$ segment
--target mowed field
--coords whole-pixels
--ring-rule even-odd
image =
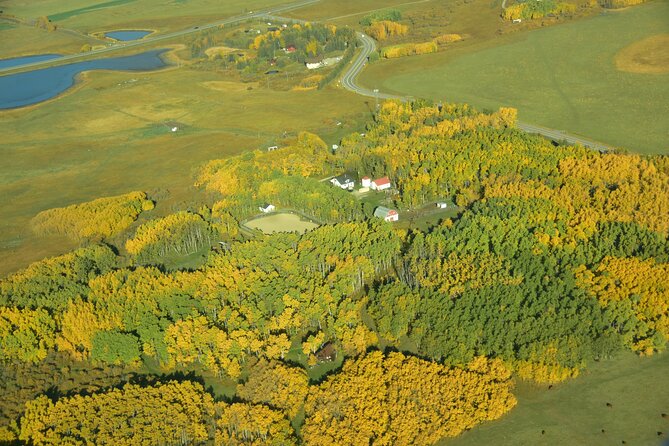
[[[318,134],[329,143],[338,142],[343,135],[360,129],[361,123],[370,118],[370,106],[367,99],[334,89],[301,92],[268,90],[265,85],[239,83],[220,74],[183,67],[148,73],[92,72],[85,75],[85,80],[61,97],[29,108],[0,112],[1,151],[0,179],[0,277],[45,256],[65,252],[73,246],[61,240],[35,238],[27,227],[31,218],[42,210],[135,190],[167,189],[174,207],[193,199],[193,171],[207,161],[277,144],[305,129]]]
[[[669,2],[663,0],[619,11],[610,11],[598,16],[525,33],[504,36],[479,48],[475,46],[431,55],[408,57],[373,64],[363,72],[361,83],[366,86],[410,95],[454,102],[468,102],[478,107],[491,108],[509,106],[518,107],[521,120],[576,134],[641,153],[669,153],[669,73],[620,71],[616,66],[617,55],[630,46],[658,48],[652,45],[638,43],[653,37],[660,39],[669,31]],[[661,52],[651,50],[646,54],[637,54],[637,59],[647,58],[653,67],[665,59]]]
[[[261,217],[253,220],[246,223],[246,225],[254,229],[258,229],[264,233],[268,234],[276,232],[294,232],[303,233],[309,231],[318,227],[319,225],[310,221],[308,221],[296,214],[280,213],[270,215]]]
[[[647,358],[640,358],[627,352],[619,358],[594,364],[581,376],[549,389],[521,384],[516,390],[519,402],[517,406],[500,420],[479,426],[454,439],[440,441],[439,446],[474,446],[485,445],[508,446],[528,445],[539,446],[605,446],[626,444],[632,446],[666,446],[669,442],[669,417],[662,418],[662,414],[669,414],[669,354],[660,354]]]

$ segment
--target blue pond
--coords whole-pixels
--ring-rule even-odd
[[[53,59],[57,58],[62,56],[56,54],[43,54],[39,55],[12,58],[6,59],[0,59],[0,69],[8,68],[21,65]]]
[[[93,60],[36,70],[0,77],[0,109],[9,109],[32,105],[53,98],[74,85],[76,76],[81,72],[93,70],[147,71],[165,67],[166,63],[160,57],[166,50],[162,49],[129,56]]]
[[[152,31],[134,30],[124,30],[120,31],[116,31],[110,32],[105,33],[105,36],[111,38],[115,39],[119,41],[128,41],[137,40],[142,38],[152,33]]]

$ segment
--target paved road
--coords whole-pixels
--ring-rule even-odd
[[[68,55],[59,58],[41,62],[37,62],[9,68],[0,69],[0,75],[21,71],[28,69],[34,69],[47,66],[51,66],[73,61],[124,49],[144,46],[163,41],[196,33],[223,25],[227,25],[239,23],[251,19],[256,19],[302,7],[319,2],[321,0],[302,0],[297,2],[257,11],[244,15],[236,16],[210,23],[192,27],[184,30],[159,35],[139,40],[115,44],[112,46],[78,54]]]
[[[362,33],[358,33],[358,38],[361,44],[362,49],[358,55],[350,64],[350,66],[342,76],[340,81],[340,85],[348,90],[361,95],[371,97],[382,99],[399,99],[403,101],[412,99],[412,97],[394,95],[368,89],[361,87],[356,83],[356,79],[367,63],[369,55],[376,50],[376,43],[372,38]],[[579,144],[601,152],[611,151],[613,147],[578,136],[572,135],[566,132],[518,121],[516,127],[529,133],[539,134],[551,140],[560,142],[565,141],[570,144]]]

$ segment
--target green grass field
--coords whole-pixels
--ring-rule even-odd
[[[669,113],[669,74],[640,74],[617,71],[614,64],[614,57],[618,51],[646,37],[669,32],[669,1],[658,1],[644,5],[552,27],[503,37],[481,49],[469,46],[461,50],[380,62],[367,68],[361,80],[362,84],[375,88],[452,102],[468,102],[482,108],[496,108],[500,106],[518,107],[520,120],[566,131],[641,153],[669,153],[667,117]]]
[[[60,27],[86,32],[93,32],[116,29],[155,29],[160,32],[172,31],[211,22],[250,11],[292,2],[288,0],[188,0],[184,1],[174,0],[70,0],[66,2],[55,0],[43,0],[32,2],[9,0],[3,3],[4,12],[25,19],[47,16]]]
[[[669,438],[669,418],[662,418],[661,413],[669,413],[669,354],[662,354],[647,358],[640,358],[627,352],[619,358],[594,364],[582,376],[554,386],[552,390],[524,384],[515,389],[519,402],[517,406],[500,420],[481,425],[455,439],[442,440],[438,446],[472,446],[477,445],[515,446],[519,445],[548,446],[560,445],[579,446],[619,445],[624,444],[654,446],[666,445]]]
[[[295,231],[299,233],[304,233],[309,231],[318,227],[319,225],[313,222],[304,219],[298,215],[286,213],[277,213],[254,219],[246,223],[247,226],[254,229],[258,229],[267,235],[276,232],[291,232]]]
[[[86,75],[87,80],[60,98],[33,107],[0,113],[0,131],[4,135],[0,147],[4,159],[0,166],[0,248],[0,276],[46,256],[66,252],[73,244],[59,239],[38,239],[31,235],[27,227],[29,220],[41,210],[135,190],[165,189],[170,191],[169,207],[192,200],[193,170],[207,161],[277,144],[303,130],[315,132],[329,143],[337,142],[345,134],[359,130],[361,123],[370,118],[370,109],[366,98],[332,89],[299,92],[267,90],[264,85],[238,83],[216,72],[198,71],[183,67],[150,73],[93,72]],[[164,123],[178,123],[180,130],[173,134]]]

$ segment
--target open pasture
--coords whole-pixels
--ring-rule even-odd
[[[72,245],[34,237],[27,228],[27,221],[42,210],[135,190],[165,189],[170,192],[170,206],[180,207],[192,197],[193,170],[207,161],[277,144],[305,129],[318,134],[329,143],[337,142],[343,135],[360,129],[360,123],[369,118],[371,109],[367,99],[334,89],[300,92],[266,90],[263,85],[243,84],[222,74],[183,67],[147,73],[99,72],[86,73],[81,83],[60,97],[33,107],[0,112],[0,131],[4,134],[0,146],[4,159],[0,166],[0,251],[4,254],[0,263],[0,276],[24,266],[31,261],[68,251]],[[175,133],[170,130],[173,126],[179,127]]]
[[[296,214],[290,213],[283,213],[279,212],[257,218],[245,223],[248,227],[259,230],[266,234],[277,232],[295,232],[302,233],[307,232],[318,227],[319,225]]]
[[[665,445],[669,437],[669,418],[661,416],[669,412],[669,380],[667,376],[669,357],[666,353],[647,358],[640,358],[630,353],[624,353],[621,357],[594,364],[579,377],[555,386],[550,390],[527,384],[521,383],[515,391],[519,401],[518,405],[500,420],[479,426],[455,439],[441,441],[438,446],[458,446],[491,445],[503,446],[532,445],[540,446],[571,445],[605,446],[610,445]]]
[[[452,102],[467,102],[479,107],[492,108],[511,106],[518,108],[520,120],[570,132],[641,153],[668,153],[666,117],[669,113],[669,74],[646,74],[623,72],[616,69],[615,58],[621,50],[637,42],[669,31],[669,1],[659,1],[553,27],[503,37],[480,48],[469,46],[459,50],[374,63],[363,72],[361,83],[368,87]]]
[[[228,17],[242,14],[258,9],[289,3],[289,0],[195,0],[72,0],[65,2],[57,0],[24,1],[8,0],[3,5],[4,12],[25,19],[47,16],[58,26],[83,32],[92,32],[116,29],[155,29],[160,32],[173,31],[215,21]]]
[[[0,28],[0,59],[4,59],[21,56],[41,54],[67,54],[78,53],[85,44],[96,43],[94,39],[81,35],[59,31],[50,32],[46,30],[24,25],[16,25],[4,29]]]

